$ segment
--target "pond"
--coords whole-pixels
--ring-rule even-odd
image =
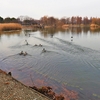
[[[99,46],[100,40],[100,30],[98,29],[90,29],[86,27],[84,28],[78,28],[58,29],[53,29],[55,28],[50,29],[36,30],[37,31],[29,30],[25,30],[14,32],[0,32],[0,69],[1,69],[7,72],[12,72],[12,76],[20,81],[26,85],[31,86],[35,85],[38,86],[49,86],[53,87],[54,91],[59,94],[60,93],[61,93],[66,95],[65,90],[66,89],[73,90],[79,93],[79,100],[100,100],[100,44]],[[28,53],[28,55],[24,56],[18,54],[22,51]],[[47,51],[45,52],[43,51],[43,47]]]

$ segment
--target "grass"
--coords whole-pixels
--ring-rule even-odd
[[[0,31],[6,31],[17,30],[21,30],[22,28],[22,26],[20,24],[16,23],[4,23],[0,24]]]

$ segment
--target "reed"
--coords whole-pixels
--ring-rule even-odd
[[[20,24],[16,23],[4,23],[0,24],[0,31],[6,31],[17,30],[21,30],[22,28],[22,26]]]

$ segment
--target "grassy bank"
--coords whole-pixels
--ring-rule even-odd
[[[4,24],[0,24],[0,31],[6,31],[17,30],[21,30],[22,28],[22,26],[20,24],[16,23],[2,23]]]

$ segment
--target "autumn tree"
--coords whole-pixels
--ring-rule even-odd
[[[100,18],[96,18],[94,16],[91,20],[91,24],[95,24],[100,25]]]
[[[70,17],[69,17],[67,18],[66,19],[66,24],[70,24]]]
[[[56,23],[56,21],[54,17],[48,17],[48,25],[53,25],[53,27]]]
[[[77,16],[76,20],[78,25],[82,24],[82,17]]]
[[[42,24],[47,25],[48,23],[48,16],[43,16],[45,17],[41,17],[41,19],[40,19]]]
[[[96,24],[96,18],[93,17],[92,20],[92,24]]]
[[[64,17],[59,20],[64,24],[66,24],[66,18]]]
[[[100,18],[98,18],[97,24],[100,25]]]
[[[76,17],[72,16],[71,19],[71,24],[75,24],[76,22]]]
[[[83,20],[83,24],[85,25],[90,24],[89,21],[88,17],[84,17]]]

